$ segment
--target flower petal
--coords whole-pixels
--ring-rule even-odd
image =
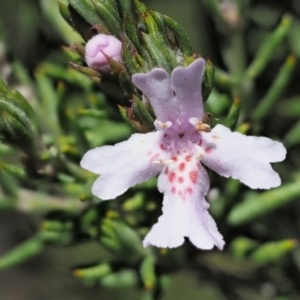
[[[206,62],[200,57],[187,67],[178,67],[174,69],[171,75],[171,80],[169,75],[165,70],[156,68],[145,74],[134,74],[132,77],[132,82],[140,89],[150,102],[154,110],[157,119],[162,122],[170,121],[174,122],[178,119],[182,122],[188,121],[189,117],[196,117],[202,120],[203,114],[203,107],[201,91],[201,84]]]
[[[282,144],[265,137],[246,136],[236,132],[232,132],[223,125],[217,125],[211,132],[202,134],[203,140],[204,156],[202,160],[203,163],[224,177],[231,177],[239,180],[253,189],[268,189],[279,186],[281,182],[279,175],[273,170],[270,164],[272,162],[279,162],[285,159],[286,154],[286,150]]]
[[[153,161],[159,159],[163,159],[164,152],[159,148],[162,137],[162,132],[152,132],[145,134],[133,134],[129,140],[124,142],[119,143],[114,146],[104,146],[88,151],[84,156],[81,162],[81,166],[88,170],[101,175],[95,182],[92,188],[92,193],[103,200],[113,199],[125,192],[128,188],[145,181],[157,175],[164,166],[158,164],[154,164]]]
[[[182,120],[187,120],[191,117],[195,117],[202,120],[203,114],[203,103],[202,99],[201,88],[202,78],[204,73],[205,67],[205,59],[199,58],[187,67],[178,67],[172,72],[171,77],[171,88],[175,93],[178,104],[178,117]]]
[[[156,68],[145,74],[140,73],[132,75],[132,82],[140,89],[150,102],[153,109],[155,113],[157,119],[162,122],[166,122],[172,120],[172,110],[177,108],[171,103],[175,101],[174,95],[171,89],[170,78],[169,74],[165,70]]]
[[[170,165],[166,166],[159,177],[158,186],[160,191],[164,193],[163,208],[163,214],[159,219],[157,224],[155,224],[145,238],[143,243],[145,247],[152,245],[164,248],[168,247],[171,248],[180,246],[184,241],[184,237],[188,237],[195,246],[202,249],[211,249],[215,245],[221,250],[225,244],[222,237],[218,231],[215,223],[209,214],[207,210],[210,207],[203,197],[207,194],[209,186],[209,179],[205,170],[200,164],[193,163],[186,167],[189,169],[188,174],[194,174],[188,178],[183,178],[189,183],[186,186],[184,182],[180,185],[180,177]]]

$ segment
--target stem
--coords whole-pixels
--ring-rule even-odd
[[[287,59],[283,66],[280,70],[277,76],[272,85],[265,96],[260,102],[259,104],[255,109],[252,116],[254,120],[259,121],[263,119],[274,106],[276,102],[280,99],[281,94],[288,84],[295,68],[296,64],[296,59],[294,55],[290,55]]]
[[[238,30],[233,32],[230,38],[230,47],[231,51],[230,66],[229,66],[232,77],[241,83],[241,80],[244,76],[246,65],[245,50],[243,38],[242,36],[243,30]]]
[[[245,44],[243,36],[244,34],[244,28],[240,28],[231,33],[230,42],[230,74],[232,79],[238,84],[232,88],[232,98],[234,99],[238,96],[241,100],[242,104],[241,106],[243,114],[245,115],[249,113],[250,105],[249,101],[253,83],[250,79],[246,79],[245,73],[246,75],[246,59]]]

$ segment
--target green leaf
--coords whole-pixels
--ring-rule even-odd
[[[290,45],[292,53],[294,53],[299,59],[300,57],[300,42],[298,37],[299,35],[300,26],[300,22],[298,18],[294,20],[288,35]]]
[[[287,239],[285,240],[273,242],[269,242],[262,245],[251,254],[251,258],[255,263],[263,265],[265,264],[274,263],[278,261],[287,254],[297,247],[298,243],[296,240],[291,239]]]
[[[205,102],[208,98],[213,88],[214,82],[215,73],[214,71],[214,67],[211,61],[208,59],[206,62],[205,71],[203,76],[202,87],[202,91],[203,101]]]
[[[187,56],[193,55],[192,54],[192,47],[188,36],[184,29],[174,20],[171,18],[165,15],[163,15],[164,22],[167,27],[171,29],[175,36],[179,49],[181,49],[182,53]]]
[[[138,51],[142,51],[142,46],[139,39],[137,30],[136,23],[129,15],[127,15],[125,21],[125,30],[128,37],[132,43],[136,48]],[[130,45],[122,45],[127,48]]]
[[[119,6],[120,13],[122,17],[122,19],[125,19],[125,15],[126,17],[130,12],[131,14],[132,2],[131,0],[116,0],[117,2],[118,8]]]
[[[143,193],[136,193],[134,196],[134,197],[128,199],[124,202],[122,206],[123,210],[128,212],[133,211],[139,210],[140,209],[144,207],[145,203],[145,197]]]
[[[170,73],[177,65],[176,59],[174,55],[174,52],[171,52],[166,46],[166,45],[156,39],[145,33],[143,33],[142,36],[143,39],[147,49],[150,54],[152,58],[156,63],[156,67],[159,67],[165,70]]]
[[[119,105],[118,106],[121,116],[125,122],[131,126],[135,131],[142,132],[147,132],[147,128],[138,122],[133,115],[133,114],[130,108],[123,107]]]
[[[131,75],[132,75],[139,72],[140,71],[142,66],[140,66],[137,62],[136,56],[138,56],[137,52],[134,48],[131,48],[128,44],[131,42],[125,40],[125,42],[123,38],[122,49],[122,55],[123,59],[127,72]]]
[[[235,98],[228,114],[226,122],[228,127],[232,130],[234,130],[236,127],[240,113],[240,111],[241,103],[240,98],[236,97]]]
[[[99,24],[104,25],[102,20],[97,13],[94,8],[92,1],[88,0],[68,0],[68,1],[73,8],[83,17],[86,21],[87,22],[92,25],[95,25]]]
[[[61,2],[58,2],[59,10],[59,12],[62,17],[69,25],[73,26],[72,20],[70,14],[69,15],[68,5],[65,4]]]
[[[43,14],[47,20],[61,37],[68,43],[72,43],[76,41],[80,41],[82,40],[78,33],[73,30],[71,26],[74,26],[70,15],[68,10],[68,6],[63,3],[58,3],[55,1],[41,1],[40,6]],[[59,4],[59,11],[58,8],[58,4]],[[66,19],[68,23],[65,22]],[[65,20],[62,18],[65,17]]]
[[[16,199],[18,194],[18,183],[15,177],[0,166],[0,179],[1,177],[0,184],[1,190],[5,196],[9,198]],[[5,200],[0,201],[0,210],[5,209],[10,209],[15,207],[15,202],[10,199],[9,199],[4,201]]]
[[[60,133],[61,129],[60,124],[58,117],[58,110],[59,98],[54,88],[51,79],[46,76],[42,66],[36,71],[36,79],[37,87],[41,100],[41,105],[36,108],[39,117],[43,116],[41,121],[46,129],[57,137]],[[47,110],[47,114],[42,113]]]
[[[132,270],[128,269],[122,269],[124,270],[114,273],[110,274],[101,279],[101,284],[103,287],[112,289],[119,288],[135,287],[138,283],[138,277],[136,273]]]
[[[208,99],[205,104],[205,111],[210,113],[217,117],[221,115],[228,109],[230,105],[230,101],[227,95],[226,94],[222,94],[213,89]]]
[[[224,18],[221,8],[220,3],[218,0],[202,0],[203,4],[207,7],[212,15],[216,17],[220,20],[224,22],[225,21]]]
[[[101,80],[101,73],[97,71],[87,67],[82,66],[72,62],[70,62],[70,65],[75,69],[85,74],[86,75],[93,76],[100,79],[98,80]],[[75,76],[73,77],[65,76],[68,74],[65,72],[60,75],[64,75],[63,76],[66,81],[77,81]],[[90,81],[84,80],[80,82],[82,83],[80,84],[84,84],[86,88],[90,85]],[[48,70],[47,69],[49,75],[49,68]],[[76,82],[72,82],[75,83],[76,85]],[[59,75],[58,73],[57,75]],[[86,81],[86,85],[85,83]],[[80,77],[79,78],[80,80]]]
[[[290,28],[292,21],[292,17],[289,15],[285,15],[277,28],[271,35],[262,45],[259,49],[253,61],[250,65],[248,69],[246,74],[247,78],[252,80],[256,78],[263,70],[267,64],[270,60],[273,54],[275,49],[282,43],[288,32]]]
[[[28,240],[17,246],[17,247],[0,257],[0,270],[8,269],[21,263],[37,255],[43,251],[44,247],[43,241],[40,239],[38,235],[37,235],[32,238]]]
[[[292,146],[300,144],[300,120],[293,125],[293,126],[286,134],[283,140],[285,145],[288,147],[292,147]]]
[[[98,0],[91,0],[94,6],[94,9],[107,26],[108,30],[109,30],[115,35],[119,37],[121,31],[121,22],[120,17],[116,8],[115,5],[109,4],[104,1]]]
[[[144,103],[143,103],[141,99],[140,99],[135,95],[133,95],[133,111],[138,120],[142,123],[150,128],[154,129],[154,118],[152,117]]]
[[[237,85],[238,83],[236,79],[233,79],[231,75],[220,69],[216,67],[214,67],[215,71],[215,84],[224,89],[229,89]]]
[[[272,190],[259,194],[257,193],[253,194],[240,203],[235,206],[230,213],[227,220],[230,225],[234,226],[238,226],[244,224],[264,215],[278,208],[279,208],[296,199],[300,196],[300,186],[299,182],[292,182],[294,183],[287,184]]]
[[[0,163],[0,168],[1,168],[11,174],[18,178],[23,178],[27,175],[26,174],[23,168],[18,166],[13,165],[5,163]]]
[[[94,23],[93,20],[94,16],[90,19],[86,20],[86,16],[81,14],[82,12],[76,7],[69,5],[68,7],[70,15],[76,31],[80,34],[85,41],[87,41],[92,38],[94,34],[91,27],[94,25],[104,25],[102,21],[101,20],[98,22]],[[94,10],[92,7],[91,11],[93,12]],[[84,3],[83,0],[82,3]]]
[[[286,87],[290,80],[296,65],[296,61],[295,56],[291,55],[286,59],[284,64],[280,70],[275,80],[265,96],[260,102],[254,111],[252,116],[256,121],[260,120],[266,116],[270,112],[272,108],[275,104],[277,100],[279,100],[282,93],[285,87]]]
[[[300,116],[300,96],[296,96],[289,99],[286,99],[280,102],[277,107],[276,112],[282,116],[286,117],[290,117],[299,118]]]
[[[101,279],[106,276],[112,272],[110,265],[106,263],[101,263],[101,264],[94,266],[86,268],[76,269],[73,273],[76,277],[84,279]]]
[[[247,253],[257,247],[258,243],[258,242],[252,239],[245,237],[241,237],[238,237],[232,241],[230,245],[230,249],[233,254],[236,258],[241,259],[245,257]]]
[[[104,246],[113,251],[119,256],[126,257],[133,261],[140,259],[146,255],[146,250],[142,246],[142,242],[137,232],[121,221],[107,218],[101,222],[101,228],[104,234],[100,235],[100,241]]]
[[[37,148],[36,141],[38,133],[37,126],[37,121],[34,112],[31,107],[27,101],[19,92],[13,90],[9,90],[0,77],[0,129],[5,136],[8,142],[18,147],[21,147],[23,151],[29,152],[33,154],[37,152]]]
[[[155,270],[155,260],[153,256],[147,256],[143,261],[141,265],[140,270],[141,275],[144,285],[147,290],[152,290],[155,288],[157,279],[156,277]]]
[[[63,222],[55,220],[46,220],[42,222],[41,227],[43,230],[54,231],[68,231],[72,230],[73,226],[72,222],[68,221],[67,222]]]
[[[54,231],[42,230],[38,233],[40,238],[45,244],[65,245],[69,245],[73,238],[73,237],[71,232],[61,231]]]
[[[25,189],[21,189],[19,194],[18,201],[14,203],[14,207],[24,212],[39,213],[47,213],[53,211],[58,211],[68,215],[75,215],[82,211],[84,207],[84,204],[80,202],[75,198],[71,198],[50,196],[44,193],[35,192]]]

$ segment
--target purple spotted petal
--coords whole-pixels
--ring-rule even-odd
[[[204,156],[202,160],[204,164],[224,177],[231,177],[239,180],[253,189],[269,189],[281,185],[281,180],[277,172],[272,169],[271,162],[279,162],[285,159],[286,154],[286,150],[282,144],[265,137],[246,136],[236,132],[232,132],[227,128],[222,125],[218,125],[209,133],[203,134],[203,140]]]
[[[182,245],[184,241],[184,237],[188,237],[195,246],[201,249],[211,249],[216,245],[219,249],[223,249],[224,243],[223,238],[220,234],[214,221],[208,212],[209,206],[204,197],[207,193],[209,188],[209,179],[205,169],[194,161],[190,163],[189,168],[197,170],[198,176],[194,178],[195,182],[192,188],[184,187],[185,183],[180,184],[176,184],[176,192],[171,188],[175,188],[170,181],[168,176],[172,170],[168,165],[169,170],[166,175],[165,169],[159,176],[158,185],[160,191],[164,193],[163,208],[163,214],[152,228],[145,238],[143,243],[145,247],[152,245],[163,248],[173,248]],[[188,181],[188,176],[184,179]],[[176,181],[176,176],[173,181]]]
[[[153,133],[141,134],[133,134],[130,139],[124,142],[119,143],[114,146],[105,146],[93,149],[87,152],[84,156],[81,162],[81,166],[85,169],[101,175],[95,182],[92,189],[93,194],[104,200],[113,199],[122,194],[129,188],[138,183],[144,182],[157,175],[161,170],[163,166],[158,164],[154,164],[153,161],[159,159],[162,151],[159,146],[161,139],[161,132],[151,132]]]

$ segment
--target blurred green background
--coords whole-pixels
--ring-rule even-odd
[[[274,1],[258,1],[249,1],[249,7],[243,16],[246,26],[240,34],[243,45],[244,64],[249,65],[257,55],[257,51],[279,25],[284,15],[292,15],[293,21],[281,42],[273,49],[271,59],[249,87],[245,88],[245,105],[241,94],[242,112],[238,126],[240,132],[249,130],[249,134],[266,136],[283,141],[289,151],[286,161],[275,166],[283,181],[283,187],[270,192],[253,191],[233,180],[228,181],[209,172],[212,183],[209,198],[212,202],[211,211],[227,244],[223,253],[216,250],[208,252],[195,249],[188,241],[180,249],[167,251],[167,255],[155,249],[158,260],[155,273],[169,275],[166,292],[161,296],[162,300],[199,299],[211,300],[258,299],[294,300],[300,298],[300,250],[296,243],[300,238],[300,122],[300,70],[298,61],[300,57],[300,2],[296,0]],[[48,126],[42,115],[48,113],[48,107],[44,107],[35,99],[52,97],[51,91],[55,90],[54,101],[62,101],[64,109],[71,107],[75,109],[79,108],[84,97],[91,99],[95,97],[108,112],[105,119],[87,126],[100,126],[107,133],[103,135],[94,134],[93,146],[116,142],[127,138],[132,131],[118,116],[114,99],[109,103],[99,87],[84,75],[69,77],[51,69],[45,62],[52,63],[67,69],[70,58],[63,54],[62,45],[68,46],[73,43],[82,41],[81,37],[67,25],[59,14],[56,0],[1,0],[0,5],[0,75],[11,87],[20,91],[35,108],[39,107],[38,120],[41,128]],[[72,270],[105,261],[115,261],[116,269],[122,269],[125,264],[123,258],[114,255],[94,240],[83,237],[81,232],[76,232],[76,223],[72,243],[47,246],[42,253],[21,264],[0,272],[0,300],[119,299],[148,299],[140,279],[130,287],[109,288],[95,283],[77,279]],[[232,74],[235,63],[230,62],[239,60],[239,53],[234,51],[230,34],[213,15],[208,0],[147,0],[146,4],[149,8],[167,14],[183,26],[190,37],[194,50],[212,61],[217,68],[216,88],[207,102],[207,109],[223,121],[233,100],[234,88],[226,83],[226,77],[220,69]],[[45,213],[32,213],[20,204],[16,209],[0,209],[0,256],[34,235],[45,218]],[[40,178],[33,172],[28,174],[33,180],[17,179],[18,184],[26,189],[47,191],[51,194],[63,192],[74,199],[74,211],[82,209],[78,197],[81,191],[72,186],[74,174],[63,171],[57,175]],[[160,212],[161,195],[156,191],[154,182],[149,198],[158,204],[146,225],[154,223]],[[269,95],[270,89],[288,57],[292,60],[293,70],[286,71],[281,82],[287,80],[280,88],[280,81]],[[65,116],[62,112],[59,118],[67,138],[72,139],[72,134],[78,138],[75,127],[64,120]],[[272,103],[263,114],[251,114],[267,95]],[[79,151],[64,152],[76,166],[85,148],[84,141]],[[4,157],[11,163],[22,164],[21,154],[18,150]],[[119,210],[126,198],[122,199],[113,205]],[[40,81],[36,89],[31,89],[33,80]],[[43,71],[51,80],[43,81]],[[138,264],[133,263],[130,268],[138,270]],[[244,204],[248,200],[249,205],[238,206],[239,202]],[[51,211],[46,217],[52,218]],[[56,187],[61,184],[61,191]]]

